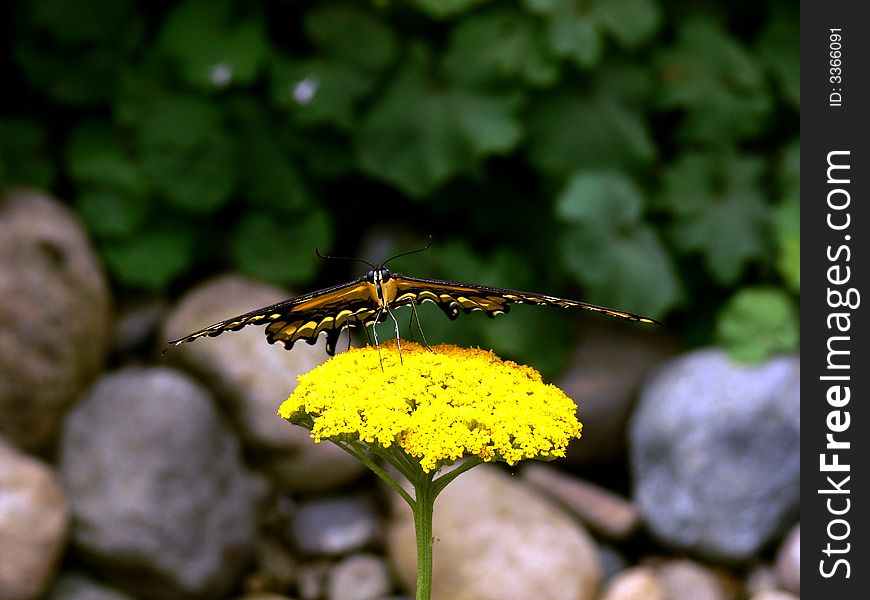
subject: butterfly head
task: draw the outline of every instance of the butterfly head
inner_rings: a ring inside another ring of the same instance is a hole
[[[372,284],[385,283],[392,279],[392,274],[387,268],[379,267],[368,271],[366,277],[367,281]]]

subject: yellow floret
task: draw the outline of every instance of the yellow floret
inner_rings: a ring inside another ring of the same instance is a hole
[[[407,454],[418,460],[423,470],[429,472],[465,456],[476,456],[485,461],[501,460],[512,465],[522,459],[562,457],[569,441],[580,436],[582,424],[576,419],[576,404],[557,387],[543,382],[539,373],[532,368],[501,359],[489,351],[445,345],[435,346],[432,352],[412,342],[403,342],[400,362],[395,343],[381,345],[382,370],[377,348],[357,348],[338,355],[299,378],[295,391],[280,407],[278,415],[297,423],[309,423],[314,441],[355,439],[389,448],[395,443]]]

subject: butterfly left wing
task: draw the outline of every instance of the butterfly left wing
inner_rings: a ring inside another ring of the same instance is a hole
[[[509,312],[511,304],[515,303],[556,306],[562,308],[576,308],[605,314],[626,320],[647,323],[660,323],[653,319],[632,313],[584,302],[528,292],[432,279],[426,279],[411,277],[394,273],[397,292],[391,306],[399,306],[417,304],[427,301],[434,302],[452,319],[456,319],[460,312],[484,311],[490,318]]]
[[[366,325],[377,317],[377,305],[371,295],[370,286],[363,277],[351,282],[320,290],[252,311],[214,324],[176,340],[169,342],[169,346],[176,346],[204,336],[214,337],[228,331],[235,331],[250,325],[266,325],[265,333],[269,343],[281,342],[287,350],[291,349],[296,341],[303,340],[313,345],[321,333],[325,333],[327,338],[326,349],[330,355],[334,354],[339,335],[346,328],[357,324]]]

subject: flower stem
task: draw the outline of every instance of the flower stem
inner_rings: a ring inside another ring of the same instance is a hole
[[[421,474],[422,476],[414,482],[416,500],[412,508],[415,528],[417,551],[417,581],[416,600],[431,600],[433,556],[433,535],[432,526],[434,502],[436,494],[432,484],[432,477],[427,474]]]

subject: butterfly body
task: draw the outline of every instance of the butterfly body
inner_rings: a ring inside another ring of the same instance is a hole
[[[322,333],[327,337],[326,349],[329,354],[334,354],[339,334],[348,327],[373,325],[388,318],[391,308],[411,306],[413,311],[421,302],[432,302],[439,306],[449,318],[456,319],[461,312],[483,311],[491,318],[508,312],[512,303],[545,305],[594,311],[631,321],[657,323],[654,319],[618,310],[579,301],[528,292],[441,280],[416,278],[392,272],[382,266],[375,266],[364,276],[347,283],[316,291],[222,321],[171,342],[169,346],[176,346],[204,336],[216,336],[226,331],[234,331],[249,325],[264,325],[268,343],[280,342],[289,350],[299,339],[313,345]]]

